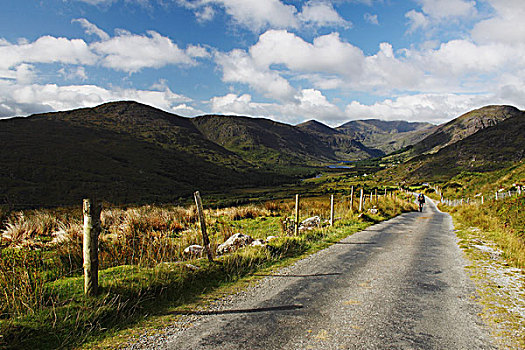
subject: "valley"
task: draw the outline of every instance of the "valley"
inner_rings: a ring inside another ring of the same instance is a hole
[[[387,269],[389,243],[406,250],[407,261],[426,253],[432,262],[427,269],[443,265],[443,270],[455,271],[466,283],[464,288],[472,288],[456,264],[450,265],[432,255],[437,246],[431,242],[438,228],[449,255],[459,257],[446,212],[451,212],[464,243],[460,246],[469,254],[478,246],[497,247],[510,267],[522,270],[524,262],[522,195],[495,202],[491,199],[497,191],[511,192],[525,185],[524,150],[524,112],[509,106],[490,106],[473,111],[441,126],[373,121],[345,124],[345,131],[312,121],[293,126],[261,118],[213,115],[186,119],[136,102],[114,102],[92,108],[0,120],[1,167],[0,172],[0,292],[10,297],[0,299],[0,347],[27,348],[87,347],[104,349],[143,342],[145,348],[158,341],[144,334],[175,331],[173,326],[193,313],[209,312],[210,305],[253,285],[257,281],[295,263],[306,264],[307,270],[294,274],[324,278],[331,272],[327,266],[314,271],[305,258],[315,253],[328,254],[326,248],[361,259],[362,264],[348,265],[344,273],[361,282],[362,266],[383,266],[377,281],[388,281],[397,271]],[[83,297],[81,200],[91,195],[104,202],[101,218],[100,277],[102,293],[94,298]],[[202,193],[210,239],[217,263],[184,252],[189,246],[202,244],[192,194],[196,189]],[[507,331],[521,326],[503,300],[495,303],[485,287],[483,301],[490,308],[483,317]],[[430,206],[427,213],[416,213],[412,192],[423,192],[438,203],[440,199],[436,187],[446,199],[465,199],[464,204],[458,207]],[[361,298],[367,308],[379,304],[385,294],[374,294],[375,301],[367,304],[366,287],[344,286],[335,282],[321,288],[329,294],[333,285],[360,296],[344,301],[358,316],[360,311],[354,298]],[[238,232],[257,240],[261,244],[222,255],[217,253],[218,246]],[[368,343],[374,338],[355,328],[350,339],[336,338],[338,344]],[[290,227],[317,216],[320,225],[295,235]],[[318,344],[318,339],[307,336],[289,333],[288,344]],[[324,335],[324,327],[337,327],[343,317],[330,324],[313,320],[316,335]],[[301,306],[319,310],[340,300],[311,303],[301,298]],[[407,326],[400,333],[416,336],[405,344],[429,344]],[[408,264],[403,268],[416,271],[399,288],[428,273]],[[427,331],[452,343],[461,341],[431,327]],[[402,228],[418,224],[426,229],[420,237]],[[300,218],[294,219],[294,195],[301,197]],[[443,298],[425,300],[447,305],[451,291],[444,288]],[[484,329],[478,329],[474,340],[489,345]],[[154,344],[176,348],[179,340],[172,338]],[[292,284],[282,284],[284,295],[298,295]],[[268,311],[266,304],[246,302],[250,309]],[[504,336],[505,343],[522,345],[519,338]],[[330,225],[332,195],[334,199],[335,223]],[[484,206],[466,199],[486,197]],[[443,285],[439,275],[432,275],[436,288]],[[395,309],[394,304],[384,303],[387,313]],[[474,315],[463,315],[474,325]],[[389,325],[385,329],[391,335],[396,333]],[[302,312],[306,318],[318,312]],[[379,321],[371,317],[366,322],[374,324]],[[301,288],[314,288],[305,281]],[[371,235],[370,245],[361,247]],[[415,249],[408,249],[407,238]],[[278,341],[268,335],[267,342]],[[336,315],[339,309],[327,308]]]
[[[261,118],[210,115],[193,118],[180,117],[139,103],[123,101],[104,104],[97,107],[0,120],[0,163],[0,204],[15,208],[69,205],[86,196],[97,196],[113,204],[140,203],[185,203],[196,188],[210,194],[234,188],[272,187],[295,183],[328,170],[328,166],[355,176],[374,173],[383,168],[385,179],[394,184],[403,181],[430,181],[467,171],[487,171],[507,166],[523,158],[523,136],[518,126],[524,123],[523,112],[508,106],[490,106],[469,113],[439,127],[424,123],[386,122],[375,120],[354,121],[334,129],[314,120],[294,126]]]

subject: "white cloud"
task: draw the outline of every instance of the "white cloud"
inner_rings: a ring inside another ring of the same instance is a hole
[[[204,6],[202,9],[195,11],[195,15],[198,21],[202,23],[203,22],[211,21],[214,18],[215,14],[215,10],[210,6]]]
[[[419,28],[424,29],[428,27],[430,23],[430,21],[423,13],[413,10],[411,10],[405,14],[405,16],[409,21],[409,27],[408,32],[411,33],[416,32]]]
[[[435,28],[443,25],[448,26],[452,23],[457,24],[459,20],[462,20],[466,18],[475,18],[478,13],[476,6],[476,1],[472,0],[417,0],[421,7],[421,11],[411,10],[404,14],[408,21],[408,33],[413,33],[419,30],[435,29]]]
[[[523,0],[488,0],[489,4],[493,7],[494,11],[493,16],[485,20],[478,22],[474,27],[471,34],[473,39],[478,43],[503,43],[509,45],[514,45],[518,43],[523,43],[525,36],[525,8]]]
[[[438,19],[448,19],[456,17],[466,17],[475,15],[477,13],[476,6],[476,1],[470,0],[418,0],[421,5],[423,12],[433,18]]]
[[[72,68],[67,67],[63,67],[57,72],[67,80],[74,80],[76,79],[85,80],[88,78],[84,67],[80,66],[76,67],[70,67]]]
[[[379,25],[378,16],[377,14],[373,15],[369,13],[365,13],[363,17],[367,22],[375,25]]]
[[[216,53],[215,58],[216,63],[221,67],[223,74],[223,82],[248,84],[257,91],[267,96],[281,100],[289,100],[295,95],[295,91],[288,81],[282,77],[276,72],[271,70],[267,67],[257,66],[249,55],[245,52],[241,50],[234,50],[228,53]]]
[[[327,26],[339,26],[345,28],[349,28],[352,23],[342,18],[332,5],[332,1],[324,0],[309,0],[302,7],[300,13],[294,5],[287,4],[279,0],[175,0],[179,5],[194,11],[197,20],[201,22],[212,19],[215,14],[215,8],[220,8],[224,10],[226,14],[230,16],[235,24],[254,32],[260,32],[267,29],[297,29],[303,26],[314,26],[318,27]]]
[[[198,0],[194,1],[188,0],[176,0],[179,5],[194,11],[198,20],[202,21],[204,19],[211,16],[213,10],[211,6],[215,6],[223,9],[232,19],[236,24],[256,32],[260,31],[268,27],[275,28],[297,28],[299,24],[297,17],[297,9],[292,5],[287,5],[278,0]]]
[[[376,118],[386,120],[428,121],[438,123],[449,120],[468,110],[469,106],[473,105],[472,100],[473,96],[462,96],[451,94],[420,94],[418,95],[412,95],[402,96],[395,99],[387,99],[371,105],[365,105],[355,101],[351,102],[346,108],[345,112],[349,119],[363,119]]]
[[[363,119],[376,118],[386,120],[424,121],[439,124],[449,121],[471,110],[492,104],[512,104],[519,108],[523,108],[525,104],[500,96],[499,94],[488,93],[486,94],[470,95],[450,94],[421,94],[400,96],[394,99],[388,99],[369,105],[360,104],[360,102],[354,101],[347,105],[345,112],[348,119]],[[525,95],[525,89],[522,88],[515,91],[517,97],[524,101]]]
[[[301,21],[308,24],[312,24],[320,27],[325,26],[340,26],[344,28],[349,28],[351,25],[351,23],[342,18],[336,11],[331,3],[327,1],[313,0],[309,0],[303,7],[301,13],[297,16]]]
[[[307,42],[293,33],[281,30],[270,30],[260,36],[258,42],[250,48],[248,53],[237,49],[235,55],[229,54],[228,67],[233,67],[228,70],[227,81],[248,84],[258,91],[262,90],[260,85],[268,86],[267,81],[278,81],[283,84],[286,76],[308,80],[318,88],[329,89],[342,88],[364,90],[369,92],[378,91],[391,91],[395,89],[413,89],[420,86],[425,72],[405,58],[396,57],[390,44],[382,43],[377,54],[366,57],[361,50],[349,43],[342,41],[337,33],[320,36],[314,39],[312,43]],[[265,72],[267,79],[255,78],[253,71]],[[225,65],[220,63],[224,71]]]
[[[284,4],[278,0],[210,0],[224,6],[227,13],[233,17],[235,21],[247,28],[252,28],[256,30],[260,30],[268,26],[275,28],[294,28],[298,26],[297,20],[295,16],[297,10],[294,6]]]
[[[121,31],[118,35],[108,40],[94,43],[91,46],[95,52],[101,56],[102,65],[117,70],[133,73],[145,68],[159,68],[170,64],[191,66],[196,64],[195,57],[205,57],[207,54],[204,48],[190,46],[186,51],[180,48],[167,37],[165,37],[154,31],[148,31],[148,36],[144,35],[138,35]]]
[[[282,103],[261,103],[252,101],[252,96],[248,94],[238,95],[231,93],[224,96],[213,97],[210,102],[213,113],[256,116],[264,117],[293,124],[296,124],[309,119],[315,119],[331,125],[334,125],[346,118],[345,114],[336,106],[329,102],[326,98],[320,91],[312,89],[306,89],[298,92],[295,100]]]
[[[193,66],[197,64],[196,59],[210,57],[210,54],[206,48],[196,45],[188,45],[186,49],[180,48],[171,39],[153,31],[149,31],[146,35],[137,35],[124,30],[116,30],[117,34],[111,37],[83,18],[76,20],[90,33],[94,33],[102,39],[89,45],[82,39],[72,39],[43,36],[30,43],[22,38],[15,44],[11,43],[4,39],[0,39],[0,77],[13,79],[17,76],[16,72],[21,64],[49,64],[56,63],[68,65],[89,66],[101,65],[115,70],[133,73],[145,68],[158,68],[168,65]],[[77,75],[82,76],[81,72],[83,68],[79,68]]]
[[[76,39],[58,38],[50,36],[43,36],[31,43],[26,42],[25,40],[18,44],[13,44],[3,40],[0,44],[0,70],[15,67],[23,63],[53,63],[76,64],[95,64],[98,58],[90,49],[86,42],[80,39]]]
[[[228,95],[214,97],[210,100],[212,112],[227,115],[242,115],[261,116],[265,115],[265,110],[264,106],[269,106],[269,104],[256,103],[252,103],[251,99],[252,99],[251,95],[245,94],[241,96],[232,93],[226,94]]]
[[[156,91],[152,90],[120,89],[121,88],[107,89],[93,85],[77,85],[61,86],[54,84],[47,84],[43,85],[37,84],[23,85],[0,79],[0,117],[6,117],[18,115],[27,115],[35,113],[62,110],[66,110],[83,107],[92,107],[109,101],[134,100],[171,112],[190,111],[191,107],[186,104],[192,100],[185,96],[174,93],[168,88]]]
[[[33,82],[36,76],[35,69],[36,68],[32,65],[26,64],[21,64],[15,68],[16,76],[16,83],[24,85],[29,84]]]
[[[95,35],[104,41],[104,40],[108,40],[110,37],[107,33],[102,30],[95,25],[89,22],[87,19],[83,18],[77,18],[79,19],[74,19],[73,18],[72,23],[79,23],[84,29],[87,34],[91,35]]]
[[[223,81],[247,84],[252,88],[268,97],[284,100],[290,100],[296,97],[297,92],[288,81],[286,76],[298,77],[300,79],[313,79],[317,87],[334,88],[339,87],[343,80],[360,81],[365,65],[365,56],[360,49],[348,43],[343,42],[337,33],[316,37],[311,44],[292,33],[282,30],[270,30],[260,36],[258,42],[250,48],[248,52],[239,49],[226,53],[217,53],[214,59],[223,72]]]
[[[473,73],[482,75],[483,74],[495,73],[503,68],[505,64],[512,64],[512,61],[521,61],[513,59],[512,54],[518,54],[517,48],[513,48],[502,45],[478,45],[466,40],[453,40],[443,44],[436,50],[423,52],[423,60],[429,71],[438,76],[457,76],[464,77]],[[525,61],[521,60],[523,65]]]
[[[318,72],[336,74],[340,74],[349,77],[356,77],[361,74],[364,55],[360,49],[352,45],[341,40],[338,33],[334,33],[317,37],[310,44],[292,33],[280,30],[270,30],[260,36],[258,41],[249,51],[255,63],[260,66],[264,66],[268,67],[275,64],[281,64],[286,66],[289,70],[304,72]]]
[[[289,114],[296,110],[300,113],[295,112],[298,118],[313,119],[321,120],[326,123],[331,124],[335,121],[339,121],[347,118],[340,109],[335,105],[328,101],[328,99],[323,95],[321,91],[313,89],[303,89],[298,97],[299,102],[298,106],[288,105],[285,111]]]

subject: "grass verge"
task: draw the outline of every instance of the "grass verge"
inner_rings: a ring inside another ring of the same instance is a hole
[[[468,268],[472,279],[476,285],[479,301],[483,306],[482,317],[491,328],[493,334],[500,348],[525,349],[525,277],[523,273],[525,266],[525,238],[523,221],[524,217],[521,211],[525,198],[518,197],[489,203],[484,206],[472,205],[459,206],[454,208],[442,207],[442,209],[449,211],[453,217],[460,246],[464,251],[471,264]]]
[[[100,296],[87,298],[82,294],[83,278],[77,274],[49,280],[38,275],[39,263],[45,260],[44,251],[18,250],[22,255],[17,261],[27,262],[28,257],[33,257],[35,262],[35,272],[21,269],[15,274],[25,282],[10,286],[8,282],[13,280],[13,269],[23,265],[9,264],[16,260],[2,254],[2,265],[0,281],[2,293],[12,292],[30,296],[33,291],[38,291],[38,300],[33,301],[33,307],[28,308],[23,305],[26,299],[21,299],[20,312],[9,312],[4,310],[15,310],[9,305],[4,305],[0,322],[0,347],[14,349],[36,348],[41,349],[74,348],[85,346],[89,348],[105,347],[104,343],[111,344],[108,348],[113,348],[125,342],[124,338],[135,333],[134,328],[144,324],[162,324],[166,319],[166,314],[175,308],[196,305],[238,286],[237,282],[249,280],[250,273],[288,264],[304,255],[312,253],[372,224],[413,209],[412,204],[395,198],[378,203],[379,213],[375,215],[368,214],[359,219],[349,211],[333,227],[306,231],[297,237],[281,236],[265,247],[248,247],[217,259],[218,263],[211,264],[204,259],[141,265],[124,264],[110,267],[100,271]],[[234,229],[251,230],[253,234],[266,235],[268,229],[273,230],[278,226],[276,217],[257,217],[249,220],[232,217]],[[222,221],[216,221],[217,229],[228,235],[230,229],[224,230]],[[256,225],[261,225],[263,232],[257,232]],[[11,298],[7,294],[4,299],[8,303]]]

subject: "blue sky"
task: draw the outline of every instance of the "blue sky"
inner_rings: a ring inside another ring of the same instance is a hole
[[[109,101],[136,100],[183,116],[194,116],[211,113],[261,116],[292,124],[314,119],[335,127],[349,120],[374,118],[442,123],[472,109],[491,104],[509,104],[525,109],[525,2],[519,0],[130,0],[2,0],[0,15],[0,117],[4,117],[93,106]]]

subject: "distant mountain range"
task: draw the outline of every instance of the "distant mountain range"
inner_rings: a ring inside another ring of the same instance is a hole
[[[509,106],[493,106],[474,111],[451,122],[437,127],[427,123],[389,122],[374,120],[352,121],[335,129],[314,120],[294,126],[261,118],[209,115],[192,118],[185,118],[134,102],[114,102],[95,107],[0,120],[0,203],[22,206],[59,205],[77,203],[85,196],[97,196],[113,203],[173,202],[196,191],[224,191],[234,187],[275,185],[313,174],[328,163],[378,157],[394,150],[407,161],[403,175],[422,176],[448,172],[451,164],[472,169],[484,169],[496,166],[500,162],[515,161],[523,158],[523,127],[511,129],[523,123],[523,112]]]
[[[368,147],[356,139],[342,131],[330,127],[315,120],[312,120],[295,126],[315,139],[319,139],[324,144],[329,147],[333,153],[333,158],[340,160],[354,160],[372,158],[383,156],[385,153],[380,149]]]
[[[375,119],[370,119],[366,120],[357,120],[346,123],[336,129],[352,138],[370,148],[374,148],[379,150],[386,154],[396,151],[400,149],[414,144],[422,140],[435,131],[436,126],[429,123],[424,123],[401,121],[386,121]]]

